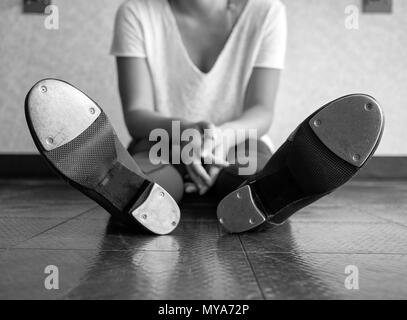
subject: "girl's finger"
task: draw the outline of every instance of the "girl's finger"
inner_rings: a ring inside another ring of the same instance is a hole
[[[184,187],[185,193],[189,193],[188,194],[192,193],[196,193],[198,190],[197,186],[194,183],[188,182],[186,183],[185,183]]]
[[[221,167],[227,167],[230,165],[228,161],[224,159],[225,158],[219,155],[218,156],[212,153],[208,153],[210,154],[203,155],[203,160],[204,164],[220,166]]]
[[[205,185],[209,186],[211,183],[211,178],[208,173],[202,165],[203,164],[193,163],[192,162],[191,166],[195,173],[196,174],[197,174]]]
[[[211,152],[218,146],[221,141],[221,137],[220,130],[213,125],[207,129],[204,130],[202,151],[203,153],[207,152]]]
[[[201,190],[203,190],[205,189],[205,185],[203,183],[201,179],[194,171],[190,165],[189,165],[186,167],[191,179],[198,188],[201,194]]]
[[[218,177],[219,174],[222,169],[216,166],[211,166],[209,169],[209,175],[211,176],[213,183],[215,182],[217,177]]]

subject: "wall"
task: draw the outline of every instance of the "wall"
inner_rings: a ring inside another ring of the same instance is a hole
[[[346,94],[358,92],[367,93],[377,98],[385,110],[386,126],[381,145],[377,151],[376,155],[407,155],[407,144],[405,140],[407,136],[407,110],[405,102],[407,98],[407,36],[406,32],[407,16],[407,0],[394,0],[393,14],[360,14],[359,30],[349,30],[344,27],[345,7],[351,4],[360,5],[362,0],[283,0],[287,6],[289,25],[289,37],[286,69],[283,74],[281,90],[278,99],[276,116],[272,132],[272,136],[278,145],[290,132],[311,111],[329,101]]]
[[[22,14],[22,0],[0,0],[0,152],[23,152],[28,153],[36,151],[26,126],[23,107],[25,95],[34,83],[42,78],[49,77],[61,78],[75,85],[84,91],[102,106],[111,119],[122,141],[128,141],[128,135],[123,122],[117,87],[114,59],[109,52],[115,12],[122,0],[53,0],[53,4],[59,5],[59,30],[47,30],[44,26],[44,16]]]
[[[383,105],[386,115],[386,130],[377,155],[407,155],[407,124],[407,109],[403,103],[407,98],[407,37],[405,30],[407,15],[407,0],[394,0],[394,12],[390,15],[361,14],[359,30],[348,30],[344,27],[345,7],[351,4],[360,5],[360,0],[283,0],[287,6],[289,25],[289,38],[286,70],[284,71],[277,103],[276,116],[270,135],[278,146],[304,117],[322,104],[339,96],[355,92],[363,92],[375,96]],[[23,108],[24,95],[36,81],[44,77],[57,77],[73,83],[94,98],[106,110],[124,144],[130,140],[124,125],[117,90],[114,59],[108,55],[115,11],[121,0],[53,0],[59,6],[60,27],[58,31],[44,29],[43,15],[22,15],[21,0],[1,0],[0,8],[0,153],[33,153],[35,149],[26,129]]]

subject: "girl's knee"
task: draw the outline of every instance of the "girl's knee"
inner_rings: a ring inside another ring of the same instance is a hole
[[[184,184],[182,176],[176,168],[170,164],[152,164],[148,156],[148,152],[134,154],[133,157],[143,172],[155,182],[165,189],[174,199],[176,202],[180,202],[183,196],[184,190]]]

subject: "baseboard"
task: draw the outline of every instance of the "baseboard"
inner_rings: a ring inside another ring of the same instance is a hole
[[[407,179],[407,156],[401,156],[398,157],[394,156],[378,156],[372,158],[367,165],[362,168],[359,172],[356,177],[358,179],[403,179],[401,180]]]
[[[0,178],[56,178],[58,177],[42,157],[38,154],[0,154]],[[379,157],[373,157],[370,161],[358,174],[354,179],[407,179],[407,157],[377,156]]]
[[[45,160],[38,154],[0,154],[0,178],[58,178],[58,177],[51,168]]]

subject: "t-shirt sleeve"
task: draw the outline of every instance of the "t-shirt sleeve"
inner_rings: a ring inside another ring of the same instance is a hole
[[[284,69],[287,37],[287,27],[286,10],[284,5],[278,1],[275,6],[275,8],[271,8],[268,14],[265,22],[263,36],[261,41],[260,48],[255,63],[255,67],[260,67],[282,69]]]
[[[142,58],[146,57],[145,45],[143,31],[137,12],[132,3],[127,1],[120,6],[116,14],[113,37],[110,53],[115,56],[122,57],[138,57]]]

